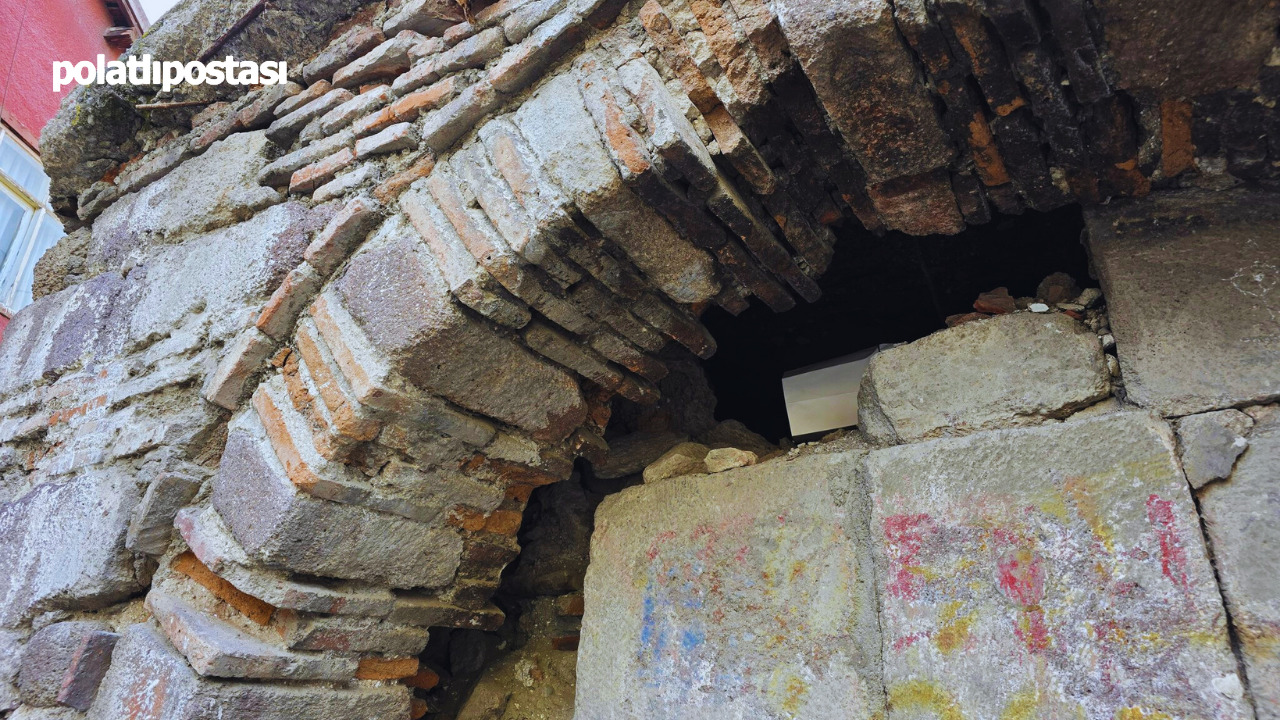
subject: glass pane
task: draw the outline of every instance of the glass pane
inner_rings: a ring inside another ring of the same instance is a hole
[[[18,145],[17,141],[5,134],[0,140],[0,169],[40,203],[47,203],[50,181],[39,162]]]
[[[5,304],[15,312],[25,307],[33,302],[32,293],[35,265],[47,250],[65,235],[61,226],[57,219],[41,211],[40,222],[30,246],[30,251],[26,255],[10,297]]]
[[[8,264],[8,256],[13,248],[14,242],[28,208],[7,192],[0,188],[0,276],[4,275],[3,266]]]

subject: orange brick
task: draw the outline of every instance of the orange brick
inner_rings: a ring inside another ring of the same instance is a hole
[[[189,551],[175,558],[172,568],[190,578],[210,591],[213,595],[229,605],[259,625],[267,626],[276,608],[265,602],[241,591],[224,579],[215,574],[200,562],[192,552]]]
[[[426,715],[429,709],[427,702],[421,698],[413,697],[410,703],[410,720],[418,720]]]
[[[435,165],[435,158],[433,154],[427,153],[408,168],[386,180],[373,191],[374,197],[383,203],[390,203],[414,182],[431,174]]]
[[[1178,100],[1166,100],[1161,105],[1162,143],[1162,170],[1165,178],[1173,178],[1194,167],[1194,158],[1195,150],[1191,133],[1192,107],[1189,102]]]
[[[527,503],[532,492],[535,489],[533,485],[517,484],[506,487],[505,498],[511,500],[523,503]]]
[[[259,387],[253,394],[251,402],[263,425],[269,440],[277,457],[285,469],[290,481],[300,488],[308,492],[316,486],[321,480],[303,460],[286,427],[283,415],[273,402],[264,385]]]
[[[359,138],[378,132],[396,123],[396,118],[390,107],[384,107],[379,110],[355,122],[352,126],[353,133]]]
[[[351,148],[344,148],[338,152],[317,162],[296,171],[291,178],[289,192],[294,193],[305,193],[309,192],[333,179],[337,174],[355,162],[355,154]]]
[[[519,531],[523,518],[522,513],[512,510],[496,510],[485,520],[484,529],[489,532],[503,535],[514,536]]]
[[[656,0],[650,0],[640,9],[639,17],[647,33],[679,80],[689,98],[701,113],[705,114],[720,105],[719,99],[697,66],[688,49],[684,47],[682,39]]]
[[[330,412],[335,432],[358,442],[372,441],[381,429],[380,423],[373,419],[360,417],[340,388],[339,381],[323,357],[314,337],[304,328],[300,328],[296,335],[298,350],[306,363],[323,401]]]
[[[404,683],[410,687],[426,690],[430,690],[436,687],[440,681],[440,676],[435,672],[428,668],[421,668],[415,675],[404,680]]]
[[[435,83],[428,88],[406,95],[389,107],[397,122],[409,122],[417,119],[421,113],[437,109],[453,98],[457,90],[457,81],[455,76]]]
[[[419,669],[419,661],[417,657],[399,658],[364,657],[360,660],[356,673],[356,679],[365,680],[397,680],[415,676]]]
[[[580,636],[576,635],[551,638],[551,641],[554,648],[561,651],[577,651],[580,640]]]
[[[463,506],[456,506],[451,510],[447,519],[447,524],[454,527],[458,527],[469,532],[479,532],[485,529],[486,521],[484,514],[474,509]]]

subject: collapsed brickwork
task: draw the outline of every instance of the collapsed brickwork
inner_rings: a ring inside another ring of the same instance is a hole
[[[1207,11],[1189,2],[1158,23],[1138,0],[938,2],[507,0],[463,11],[450,1],[270,8],[236,49],[298,52],[298,82],[226,97],[199,113],[163,109],[145,117],[109,88],[79,90],[48,132],[56,192],[72,233],[38,270],[43,297],[13,320],[0,347],[0,538],[0,643],[22,665],[0,666],[0,700],[19,717],[166,718],[419,717],[427,710],[411,693],[431,628],[495,629],[504,616],[489,600],[519,549],[515,537],[531,492],[569,477],[576,458],[619,463],[603,439],[615,397],[652,405],[669,370],[663,351],[708,358],[717,345],[697,318],[712,305],[737,314],[754,297],[777,312],[817,299],[839,226],[945,234],[1004,213],[1155,193],[1152,199],[1091,211],[1090,246],[1112,309],[1126,400],[1155,412],[1057,432],[1054,423],[1114,392],[1100,341],[1065,315],[1017,315],[967,324],[883,356],[866,390],[872,452],[850,455],[836,474],[871,478],[905,503],[893,516],[941,512],[889,482],[909,472],[934,478],[933,455],[1027,453],[1026,474],[1134,472],[1156,505],[1119,495],[1093,532],[1123,538],[1121,551],[1153,553],[1124,533],[1156,532],[1163,561],[1186,565],[1113,611],[1020,598],[1026,652],[1041,652],[1038,621],[1115,622],[1115,630],[1187,637],[1160,668],[1201,695],[1152,694],[1165,675],[1115,680],[1117,695],[1083,706],[1086,716],[1274,716],[1274,589],[1241,569],[1271,557],[1246,544],[1235,502],[1276,484],[1268,448],[1233,472],[1218,436],[1270,438],[1264,405],[1278,398],[1275,201],[1260,189],[1213,192],[1241,182],[1267,186],[1277,172],[1275,2],[1244,0]],[[847,560],[831,587],[859,586],[822,643],[856,642],[826,683],[853,682],[804,714],[942,711],[937,687],[983,687],[973,667],[895,656],[884,643],[922,633],[941,596],[896,600],[883,575],[884,509],[827,506],[804,472],[794,502],[823,533],[848,522],[853,539],[804,537],[801,546]],[[675,716],[660,703],[690,700],[681,669],[641,663],[639,678],[661,683],[659,704],[620,705],[617,633],[643,619],[607,597],[633,580],[604,580],[588,592],[581,717]],[[1202,461],[1176,455],[1165,419],[1210,411],[1237,414],[1182,422],[1179,431],[1207,423]],[[1193,465],[1220,481],[1199,494],[1219,576],[1214,577],[1182,472]],[[175,22],[139,42],[188,60],[201,52]],[[182,5],[192,37],[218,38],[215,2]],[[1025,349],[1024,362],[990,388],[983,372],[1008,347]],[[1131,442],[1084,444],[1059,471],[1054,448],[1077,444],[1073,433],[1130,436]],[[978,690],[963,712],[986,718],[1013,686]],[[799,688],[779,675],[781,705],[754,709],[786,718]],[[1078,683],[1091,671],[1058,658],[1046,676]],[[1115,555],[1114,574],[1151,572],[1152,558]],[[948,516],[942,535],[965,535],[988,518]],[[1220,587],[1248,673],[1235,673]],[[1116,669],[1155,661],[1156,648],[1119,652]],[[632,495],[611,505],[604,522],[630,523]],[[1016,592],[1046,592],[1036,570],[1012,580]],[[971,480],[937,481],[941,508]],[[1066,546],[1084,537],[1075,516],[1056,531]],[[934,440],[957,432],[997,433],[969,441]],[[1014,469],[982,481],[1018,485]],[[1192,613],[1184,622],[1166,617],[1178,602]],[[277,11],[290,32],[265,33]],[[956,337],[986,338],[951,354]],[[989,620],[995,601],[968,610]]]

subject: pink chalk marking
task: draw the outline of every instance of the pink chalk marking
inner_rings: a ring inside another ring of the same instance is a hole
[[[1050,647],[1050,639],[1047,626],[1044,621],[1044,613],[1040,608],[1026,610],[1025,615],[1027,626],[1025,630],[1021,627],[1015,628],[1015,635],[1025,643],[1029,651],[1034,652],[1046,650]]]
[[[1189,581],[1187,575],[1187,558],[1176,525],[1173,501],[1161,499],[1157,494],[1151,494],[1146,503],[1148,519],[1156,531],[1160,546],[1162,572],[1168,579],[1185,592],[1189,592]]]
[[[923,545],[923,531],[920,527],[931,520],[927,514],[906,515],[902,514],[886,517],[883,522],[885,536],[889,543],[892,567],[892,578],[888,584],[888,590],[894,596],[908,600],[915,600],[918,594],[920,580],[913,570]]]
[[[676,537],[676,532],[668,531],[659,534],[652,542],[646,554],[648,560],[651,562],[656,559],[660,551],[659,544],[672,540]]]
[[[926,639],[930,634],[926,632],[918,632],[898,638],[893,645],[894,651],[900,651],[913,645],[922,640]]]
[[[1044,571],[1039,556],[1029,549],[1014,551],[997,561],[1000,588],[1004,595],[1025,608],[1036,606],[1043,600],[1045,589]]]

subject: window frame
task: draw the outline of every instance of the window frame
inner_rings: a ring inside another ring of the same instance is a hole
[[[0,261],[0,297],[0,313],[10,317],[32,302],[28,292],[23,297],[17,297],[17,293],[24,288],[26,276],[33,273],[34,267],[46,250],[65,234],[52,208],[47,201],[36,197],[15,178],[0,169],[0,191],[11,197],[26,209],[12,243]],[[7,144],[11,143],[28,156],[42,169],[43,165],[38,154],[32,151],[22,139],[8,128],[0,123],[0,143]],[[37,250],[37,245],[50,222],[58,225],[58,236],[47,246]]]

